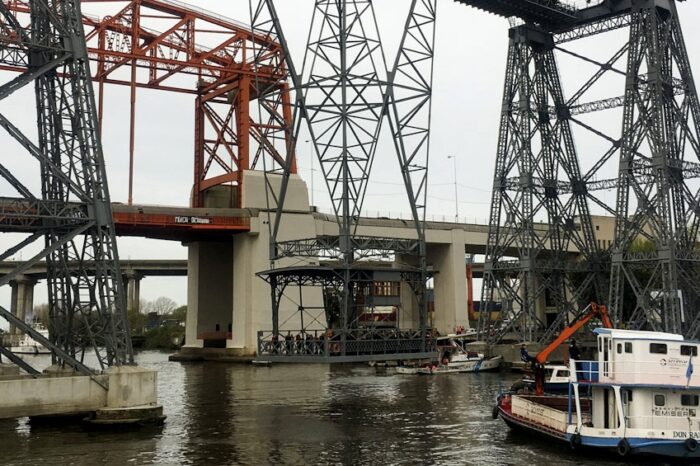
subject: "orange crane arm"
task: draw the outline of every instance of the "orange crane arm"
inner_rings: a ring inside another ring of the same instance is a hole
[[[540,352],[536,355],[536,362],[541,365],[545,364],[550,354],[593,318],[597,317],[601,319],[605,328],[611,328],[613,327],[605,306],[592,303],[590,306],[591,310],[579,318],[568,327],[562,331],[556,339]]]
[[[545,374],[544,366],[550,354],[577,331],[594,317],[600,318],[605,328],[612,328],[613,326],[606,309],[604,305],[598,305],[595,303],[591,303],[589,311],[576,319],[570,326],[563,330],[557,338],[545,348],[537,354],[533,368],[535,373],[536,392],[539,396],[544,394]]]

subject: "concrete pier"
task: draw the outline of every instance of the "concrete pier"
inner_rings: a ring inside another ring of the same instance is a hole
[[[163,421],[162,408],[157,402],[157,375],[156,371],[130,366],[108,368],[103,374],[90,377],[76,374],[70,370],[47,369],[43,374],[34,378],[30,376],[9,375],[0,378],[0,419],[24,417],[85,414],[93,418],[105,410],[112,413],[113,424],[124,423],[126,418],[130,422],[159,423]],[[102,420],[108,419],[103,412]]]
[[[16,316],[25,322],[27,316],[32,314],[33,310],[33,303],[35,280],[29,277],[21,275],[10,282],[11,290],[11,312]],[[18,332],[14,325],[10,325],[10,335],[17,335]]]

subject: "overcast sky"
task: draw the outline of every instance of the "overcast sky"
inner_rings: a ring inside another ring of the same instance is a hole
[[[448,0],[439,0],[435,70],[428,217],[452,219],[455,214],[454,182],[456,178],[460,218],[485,223],[489,205],[507,48],[508,21]],[[138,104],[134,203],[187,206],[192,184],[193,146],[193,96],[139,89]],[[127,202],[129,89],[112,86],[107,88],[103,143],[113,201]],[[408,212],[394,153],[379,152],[365,204],[375,216],[378,210],[383,215]],[[278,0],[276,4],[295,59],[301,66],[314,0]],[[375,7],[388,61],[392,62],[408,8],[409,0],[376,0]],[[186,258],[186,249],[178,243],[128,238],[119,241],[120,257],[136,259]],[[34,94],[30,89],[18,93],[0,105],[0,111],[21,123],[28,134],[35,134]],[[186,282],[184,278],[146,278],[141,285],[142,297],[151,300],[165,294],[179,303],[186,303]],[[700,3],[684,2],[679,4],[691,65],[700,63],[700,31],[691,25],[700,17]],[[624,41],[625,33],[612,33],[603,38],[596,38],[568,47],[606,61]],[[249,22],[248,0],[189,0],[191,4],[243,22]],[[561,55],[558,59],[566,93],[570,96],[593,72],[595,68]],[[590,167],[605,146],[588,135],[575,133],[582,167]],[[591,99],[621,95],[623,90],[618,80],[592,90]],[[103,5],[85,4],[85,12],[102,15],[117,11],[122,2]],[[298,148],[300,175],[309,180],[309,150],[303,145]],[[315,202],[322,211],[331,211],[317,172]],[[619,124],[619,112],[596,117],[597,125]],[[0,143],[16,152],[3,151],[5,157],[20,154],[19,148],[3,134]],[[36,180],[36,166],[28,162],[16,168]],[[0,304],[9,306],[9,290],[0,290]],[[36,304],[46,301],[44,286],[37,288]],[[609,204],[614,202],[613,192],[601,195]],[[457,168],[446,158],[456,156]]]

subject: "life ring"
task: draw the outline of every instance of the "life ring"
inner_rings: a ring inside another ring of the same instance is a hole
[[[492,419],[497,419],[499,415],[500,412],[499,407],[497,404],[493,409],[492,412]]]
[[[574,433],[569,439],[569,444],[571,449],[573,450],[577,450],[581,445],[581,437],[579,433]]]
[[[624,439],[620,440],[617,446],[617,450],[618,454],[622,457],[626,457],[630,452],[631,451],[631,447],[627,439],[623,438]]]
[[[686,438],[685,445],[686,449],[690,452],[694,452],[697,450],[698,446],[698,442],[696,439],[692,438],[688,438],[687,440]]]

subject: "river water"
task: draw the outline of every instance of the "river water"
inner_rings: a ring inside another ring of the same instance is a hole
[[[621,464],[602,458],[577,457],[566,448],[511,432],[501,420],[492,420],[491,411],[500,386],[508,387],[518,376],[508,373],[458,374],[429,377],[399,375],[390,370],[379,372],[367,366],[285,365],[261,367],[215,363],[176,363],[167,361],[167,353],[143,352],[136,357],[139,365],[159,370],[159,394],[168,418],[163,428],[124,432],[89,432],[79,425],[43,426],[30,425],[26,419],[0,422],[0,465],[127,465],[150,464],[215,465],[308,464],[452,464],[485,465],[581,465]]]

